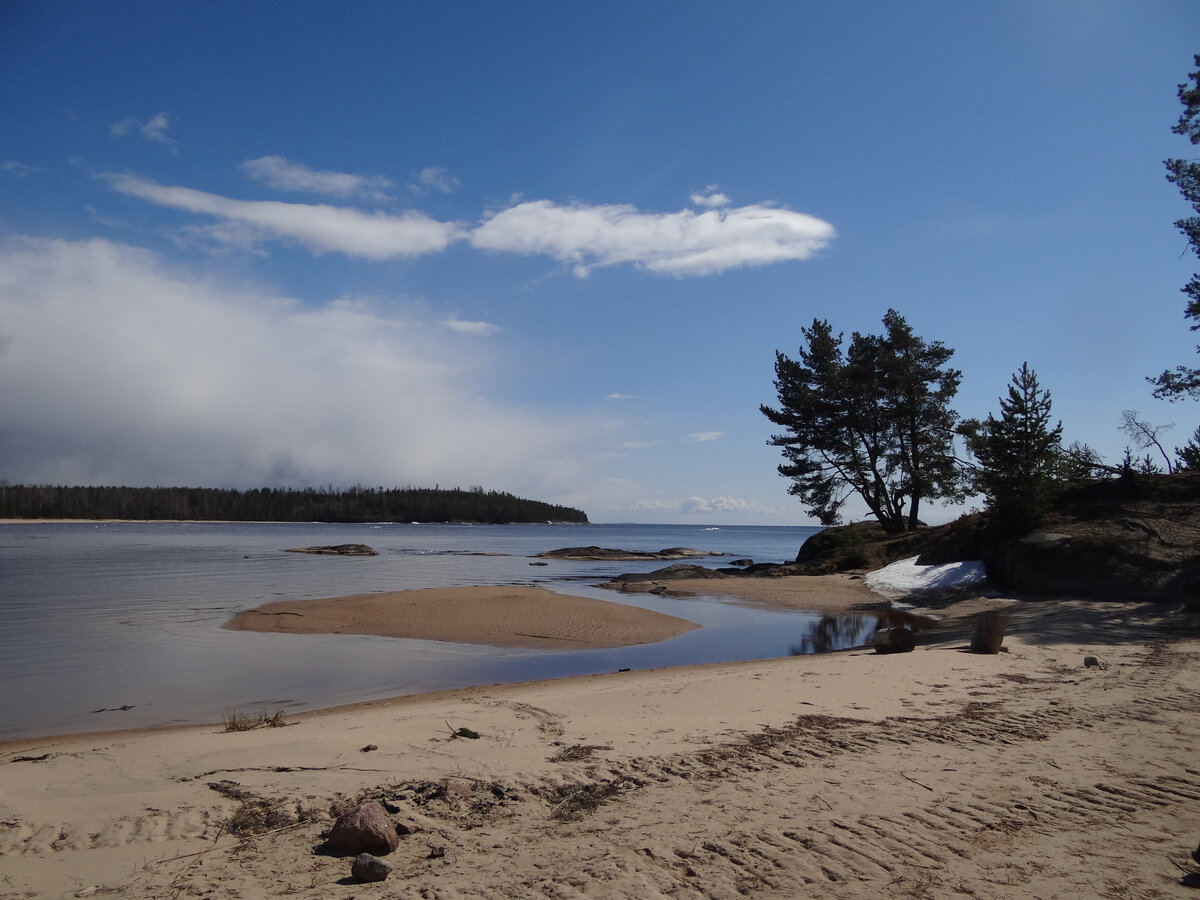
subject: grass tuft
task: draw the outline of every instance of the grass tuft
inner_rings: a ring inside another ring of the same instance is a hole
[[[264,710],[256,715],[252,715],[236,711],[224,715],[224,732],[230,732],[247,731],[265,727],[283,727],[288,724],[284,720],[284,713],[280,710],[269,716]]]

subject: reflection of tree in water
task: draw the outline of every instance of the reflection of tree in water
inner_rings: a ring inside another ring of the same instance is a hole
[[[789,655],[793,656],[806,655],[846,649],[862,645],[867,639],[881,624],[881,616],[875,612],[858,612],[832,616],[822,616],[812,627],[809,633],[803,636],[800,641],[789,648]]]

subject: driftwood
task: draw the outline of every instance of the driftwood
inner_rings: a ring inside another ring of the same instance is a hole
[[[877,653],[885,654],[890,653],[912,652],[915,646],[915,636],[913,632],[902,626],[877,629],[874,635],[873,646]]]
[[[971,652],[990,654],[997,654],[1001,652],[1003,640],[1010,616],[1004,613],[994,612],[986,612],[979,615],[977,620],[975,634],[970,647]]]

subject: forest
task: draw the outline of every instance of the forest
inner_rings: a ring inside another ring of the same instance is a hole
[[[84,519],[309,522],[353,523],[366,522],[517,524],[555,523],[588,524],[587,514],[579,509],[519,498],[509,493],[474,487],[468,489],[355,487],[340,490],[332,487],[317,489],[260,488],[245,491],[211,488],[90,486],[29,486],[0,484],[0,519]]]

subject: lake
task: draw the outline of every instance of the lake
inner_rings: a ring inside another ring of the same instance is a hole
[[[549,549],[591,545],[639,551],[681,546],[730,554],[698,561],[716,567],[739,557],[767,563],[790,561],[813,527],[617,525],[509,526],[367,524],[102,523],[3,523],[0,537],[0,739],[93,730],[220,721],[228,712],[296,712],[364,700],[468,686],[655,667],[783,656],[808,646],[819,615],[762,609],[712,597],[670,598],[647,594],[624,595],[595,586],[621,572],[649,571],[670,563],[547,560],[548,566],[530,566],[532,555]],[[267,602],[430,587],[517,583],[649,608],[695,621],[704,627],[660,643],[624,648],[557,652],[350,635],[300,636],[224,631],[220,626],[236,612]],[[317,556],[284,552],[291,547],[364,542],[380,552],[376,557]],[[837,629],[849,645],[867,640],[875,621],[869,617]]]

